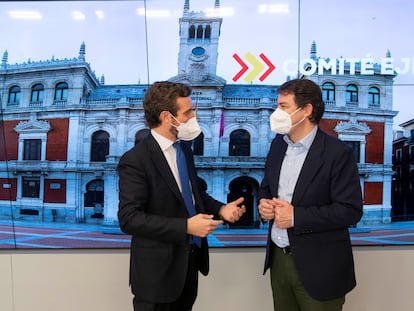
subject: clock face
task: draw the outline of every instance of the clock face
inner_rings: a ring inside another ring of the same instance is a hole
[[[200,56],[204,55],[205,51],[205,49],[201,47],[195,47],[194,49],[193,47],[192,54],[196,56]]]

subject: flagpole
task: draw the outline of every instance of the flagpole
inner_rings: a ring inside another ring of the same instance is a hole
[[[224,108],[222,108],[221,111],[220,122],[219,129],[219,133],[218,150],[218,155],[216,156],[220,156],[221,139],[224,133]]]

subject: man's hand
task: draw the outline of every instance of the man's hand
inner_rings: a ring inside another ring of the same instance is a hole
[[[273,197],[272,201],[275,207],[275,222],[278,228],[285,229],[292,227],[293,225],[293,207],[289,202],[274,198]]]
[[[266,199],[262,198],[264,199],[260,199],[259,205],[258,207],[259,213],[263,221],[268,221],[275,218],[275,203],[270,199]]]
[[[216,229],[218,225],[223,224],[223,220],[213,220],[213,215],[202,214],[198,214],[188,219],[187,220],[187,233],[195,236],[204,237],[211,233]]]
[[[244,201],[244,197],[241,197],[236,200],[229,203],[222,207],[220,211],[220,217],[225,220],[229,222],[233,223],[239,220],[242,215],[246,212],[246,208],[244,205],[240,206],[239,205]]]

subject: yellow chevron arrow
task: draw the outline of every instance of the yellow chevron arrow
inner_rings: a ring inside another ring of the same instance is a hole
[[[257,58],[255,58],[253,54],[249,52],[247,52],[245,56],[245,60],[246,59],[253,65],[253,69],[251,71],[244,79],[247,83],[249,83],[255,78],[259,75],[259,74],[264,68],[264,67],[261,62],[259,62]]]

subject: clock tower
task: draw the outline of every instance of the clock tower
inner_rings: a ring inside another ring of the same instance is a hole
[[[183,15],[179,20],[179,32],[180,42],[178,60],[178,75],[170,80],[179,81],[186,81],[192,84],[224,84],[225,80],[216,75],[220,31],[222,20],[219,13],[220,8],[220,4],[219,0],[215,0],[215,6],[211,13],[190,11],[190,0],[185,0],[184,6]]]

